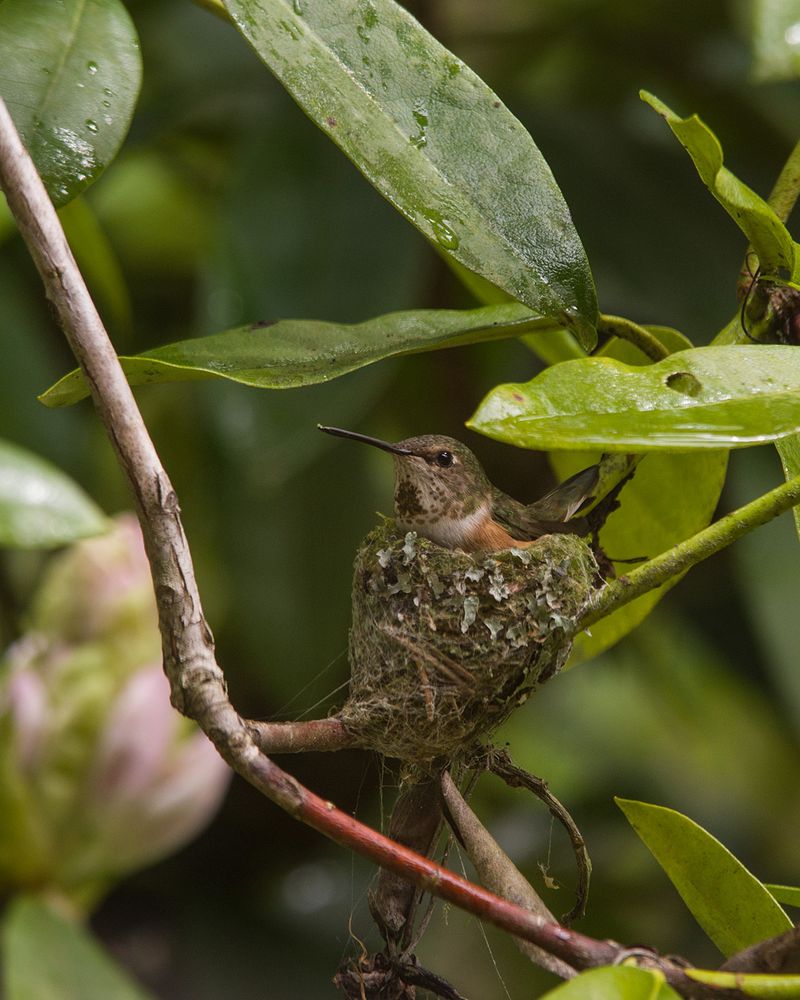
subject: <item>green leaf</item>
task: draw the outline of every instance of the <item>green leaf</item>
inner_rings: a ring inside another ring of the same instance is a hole
[[[733,990],[742,995],[769,1000],[798,1000],[800,996],[800,975],[757,974],[738,973],[686,968],[686,975],[690,978],[719,990]]]
[[[800,353],[792,346],[778,345],[704,347],[678,352],[658,363],[643,367],[626,365],[608,357],[592,357],[564,362],[548,369],[526,384],[502,384],[489,393],[467,425],[473,429],[511,444],[533,449],[583,449],[600,447],[608,451],[683,451],[756,445],[800,431]]]
[[[678,994],[664,981],[663,973],[622,965],[601,967],[585,972],[544,994],[542,1000],[624,1000],[678,1000]]]
[[[284,320],[273,323],[258,323],[206,337],[174,343],[133,357],[119,358],[130,384],[222,378],[259,388],[291,388],[324,382],[375,362],[395,356],[518,336],[544,323],[519,302],[467,310],[416,310],[393,313],[357,324],[340,324],[310,320]],[[89,395],[81,373],[75,369],[39,397],[48,406],[66,406]]]
[[[753,75],[759,81],[790,79],[800,75],[800,0],[754,0],[751,6],[752,15]]]
[[[722,148],[716,136],[697,115],[681,118],[655,96],[645,91],[640,91],[640,97],[662,116],[691,157],[703,182],[749,240],[758,256],[763,276],[779,277],[782,272],[791,276],[795,270],[795,245],[790,234],[773,209],[759,196],[724,167]]]
[[[63,205],[96,180],[116,154],[128,130],[141,80],[141,62],[136,32],[124,5],[118,0],[4,0],[0,5],[0,91],[55,204]]]
[[[7,442],[0,441],[0,546],[20,548],[47,548],[62,545],[106,530],[108,523],[104,515],[89,497],[67,476],[42,458]]]
[[[632,480],[625,485],[620,495],[621,508],[610,517],[600,534],[601,545],[612,559],[652,558],[705,527],[710,523],[725,481],[728,452],[719,450],[685,454],[654,453],[645,456],[638,466]],[[682,577],[675,577],[666,585],[650,591],[591,626],[589,632],[582,632],[576,637],[568,666],[589,660],[615,644],[639,625],[667,592]],[[560,478],[565,478],[599,460],[598,452],[554,452],[549,456]],[[619,575],[631,570],[632,565],[618,562],[615,568]],[[692,483],[691,491],[686,489],[686,483]]]
[[[779,903],[796,907],[800,907],[800,887],[771,884],[765,884],[765,887]]]
[[[250,44],[310,118],[343,150],[370,182],[428,238],[468,268],[543,315],[568,325],[588,349],[595,345],[596,295],[586,256],[561,193],[545,161],[528,132],[478,76],[441,45],[395,0],[360,0],[345,7],[337,0],[224,0],[227,10]]]
[[[7,911],[3,928],[4,994],[7,1000],[129,1000],[148,1000],[150,995],[130,979],[125,972],[111,960],[83,927],[61,916],[39,899],[22,897],[14,901]]]
[[[674,810],[645,803],[616,798],[617,803],[634,829],[666,873],[701,927],[726,957],[768,938],[781,934],[793,926],[788,917],[764,886],[715,838],[689,818]]]

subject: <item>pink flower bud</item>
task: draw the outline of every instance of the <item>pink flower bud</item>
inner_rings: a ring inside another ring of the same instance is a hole
[[[161,648],[154,597],[138,524],[132,516],[123,516],[106,536],[84,540],[54,559],[34,601],[33,631],[12,646],[0,666],[0,891],[50,886],[82,906],[94,901],[115,879],[180,847],[206,825],[221,802],[230,777],[229,769],[203,734],[170,706],[168,684],[160,665]]]

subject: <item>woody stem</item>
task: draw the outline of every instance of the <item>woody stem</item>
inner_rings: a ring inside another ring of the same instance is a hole
[[[726,515],[706,528],[629,573],[614,580],[601,590],[576,621],[572,630],[574,635],[644,594],[663,585],[693,566],[720,551],[755,528],[764,524],[800,503],[800,475],[790,480],[742,507]]]

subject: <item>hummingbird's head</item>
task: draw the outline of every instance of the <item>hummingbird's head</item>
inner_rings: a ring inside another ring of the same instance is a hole
[[[479,461],[466,445],[448,436],[426,435],[405,439],[395,444],[340,429],[320,426],[321,430],[339,436],[354,439],[392,453],[395,464],[395,514],[401,530],[415,530],[440,544],[451,545],[451,528],[477,515],[490,504],[491,485]]]

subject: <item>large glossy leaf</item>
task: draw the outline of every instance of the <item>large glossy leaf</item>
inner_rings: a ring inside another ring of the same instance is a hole
[[[105,954],[101,948],[81,926],[59,915],[45,903],[37,899],[22,897],[13,902],[6,913],[2,936],[3,950],[3,983],[5,1000],[126,1000],[147,1000],[150,995],[137,985]]]
[[[752,27],[753,71],[756,78],[762,81],[784,79],[800,76],[800,0],[753,0],[751,5]]]
[[[225,0],[226,8],[253,48],[312,120],[344,151],[371,183],[428,238],[468,268],[540,313],[569,325],[588,348],[594,344],[597,309],[594,287],[586,256],[558,186],[529,133],[479,77],[440,44],[395,0],[360,0],[344,4],[339,0]]]
[[[588,971],[544,994],[542,1000],[615,1000],[678,1000],[678,994],[666,983],[662,973],[628,966],[607,966]]]
[[[120,358],[130,384],[222,378],[259,388],[290,388],[324,382],[385,358],[490,340],[517,336],[543,324],[529,309],[518,302],[469,310],[420,310],[397,312],[356,324],[340,324],[309,320],[283,320],[272,323],[258,323],[202,338],[179,342],[132,357]],[[65,406],[89,395],[81,373],[76,370],[60,380],[39,398],[48,406]]]
[[[499,385],[486,396],[468,425],[481,433],[522,447],[540,449],[577,449],[598,447],[612,451],[689,450],[753,445],[771,441],[800,431],[800,353],[794,347],[782,345],[705,347],[679,352],[658,363],[644,367],[629,366],[610,358],[594,357],[565,362],[546,370],[529,383]]]
[[[7,442],[0,441],[0,546],[20,548],[45,548],[57,546],[106,530],[108,522],[102,512],[78,486],[62,472],[40,457]]]
[[[764,276],[792,275],[795,270],[796,250],[791,235],[771,207],[763,199],[737,178],[723,164],[723,152],[718,139],[697,115],[681,118],[659,99],[645,91],[641,91],[639,96],[664,118],[693,161],[702,180],[709,190],[747,237],[758,256]]]
[[[5,0],[0,5],[0,91],[55,204],[63,205],[92,183],[116,154],[127,132],[141,81],[141,61],[135,28],[121,0]]]
[[[669,877],[699,924],[724,955],[728,956],[770,937],[776,936],[792,928],[791,921],[770,893],[718,840],[689,818],[674,810],[637,801],[615,799],[627,819]]]

